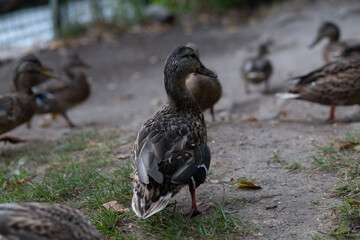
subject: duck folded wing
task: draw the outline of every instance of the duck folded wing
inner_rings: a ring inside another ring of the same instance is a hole
[[[187,125],[183,124],[175,126],[171,126],[165,130],[156,130],[148,131],[148,129],[144,128],[139,132],[138,143],[135,149],[135,155],[139,178],[142,183],[149,184],[149,176],[161,185],[164,182],[165,178],[175,184],[182,184],[187,182],[197,171],[203,164],[205,157],[208,158],[208,163],[210,158],[210,152],[206,144],[200,142]],[[209,164],[206,164],[206,170]]]
[[[305,75],[294,77],[288,80],[295,80],[299,79],[299,81],[296,85],[305,85],[310,84],[324,78],[331,78],[331,76],[335,76],[344,72],[345,72],[354,67],[355,62],[350,60],[344,59],[341,60],[336,62],[332,62],[327,64],[321,68],[315,70]]]

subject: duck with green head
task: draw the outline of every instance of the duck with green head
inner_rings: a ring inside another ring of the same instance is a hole
[[[326,63],[332,62],[337,60],[342,57],[347,57],[351,56],[360,55],[360,41],[340,41],[340,29],[335,23],[329,22],[324,22],[319,29],[316,37],[309,47],[311,48],[318,44],[323,39],[327,39],[329,40],[328,44],[324,48],[323,53],[323,57]]]
[[[192,48],[182,46],[173,50],[167,58],[164,70],[164,83],[168,100],[161,110],[143,124],[138,134],[133,148],[132,161],[134,177],[133,184],[134,188],[132,202],[132,207],[137,216],[144,218],[149,217],[165,208],[169,202],[171,197],[178,193],[183,186],[188,185],[192,200],[192,206],[188,214],[196,215],[203,212],[210,207],[199,209],[196,204],[195,197],[195,189],[204,182],[209,169],[211,156],[209,147],[207,145],[207,132],[203,114],[192,94],[186,86],[186,79],[192,72],[212,77],[217,77],[213,72],[205,68]]]
[[[33,85],[46,80],[51,77],[58,78],[56,75],[44,68],[39,60],[34,55],[30,54],[20,58],[13,72],[12,79],[11,81],[16,92],[17,93],[12,93],[0,95],[0,135],[7,132],[30,120],[35,113],[37,108],[36,97],[32,90]],[[8,141],[14,143],[21,142],[24,140],[9,136],[0,137],[0,141]]]

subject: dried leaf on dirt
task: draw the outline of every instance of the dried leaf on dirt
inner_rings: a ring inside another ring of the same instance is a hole
[[[128,212],[129,210],[129,209],[125,207],[118,203],[116,202],[118,201],[113,201],[109,202],[102,205],[108,210],[111,209],[116,212]]]
[[[212,179],[208,177],[206,178],[206,182],[208,182],[214,184],[218,184],[221,182],[217,179]]]
[[[351,205],[353,205],[360,206],[360,201],[355,201],[351,199],[349,199],[350,206]]]
[[[129,158],[131,156],[124,154],[118,154],[117,157],[117,159],[122,160]]]
[[[344,149],[348,149],[354,146],[359,144],[359,142],[355,141],[340,141],[339,144],[339,149],[344,150]]]
[[[4,188],[5,189],[6,189],[12,186],[18,185],[22,185],[30,181],[28,178],[26,178],[12,183],[7,184]]]
[[[263,187],[253,184],[252,182],[248,182],[245,181],[241,182],[239,185],[238,183],[238,188],[242,188],[255,189],[260,189]]]
[[[242,121],[245,122],[258,122],[258,119],[255,117],[245,117],[247,118],[243,118]]]

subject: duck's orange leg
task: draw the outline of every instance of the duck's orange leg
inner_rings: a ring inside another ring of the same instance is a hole
[[[215,120],[215,115],[214,108],[213,105],[210,109],[210,111],[212,118],[213,123]]]
[[[335,104],[331,104],[330,109],[330,115],[328,121],[331,123],[335,123],[335,118],[334,120],[335,116],[334,118],[335,108]]]
[[[185,215],[191,215],[193,217],[198,215],[206,211],[210,208],[210,206],[206,206],[200,209],[198,208],[196,204],[195,189],[193,185],[192,181],[189,181],[188,186],[189,184],[189,190],[191,195],[192,201],[192,206],[190,210],[185,213]]]

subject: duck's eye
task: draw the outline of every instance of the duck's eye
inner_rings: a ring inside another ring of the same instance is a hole
[[[191,54],[190,56],[191,58],[195,58],[198,57],[194,54]]]

